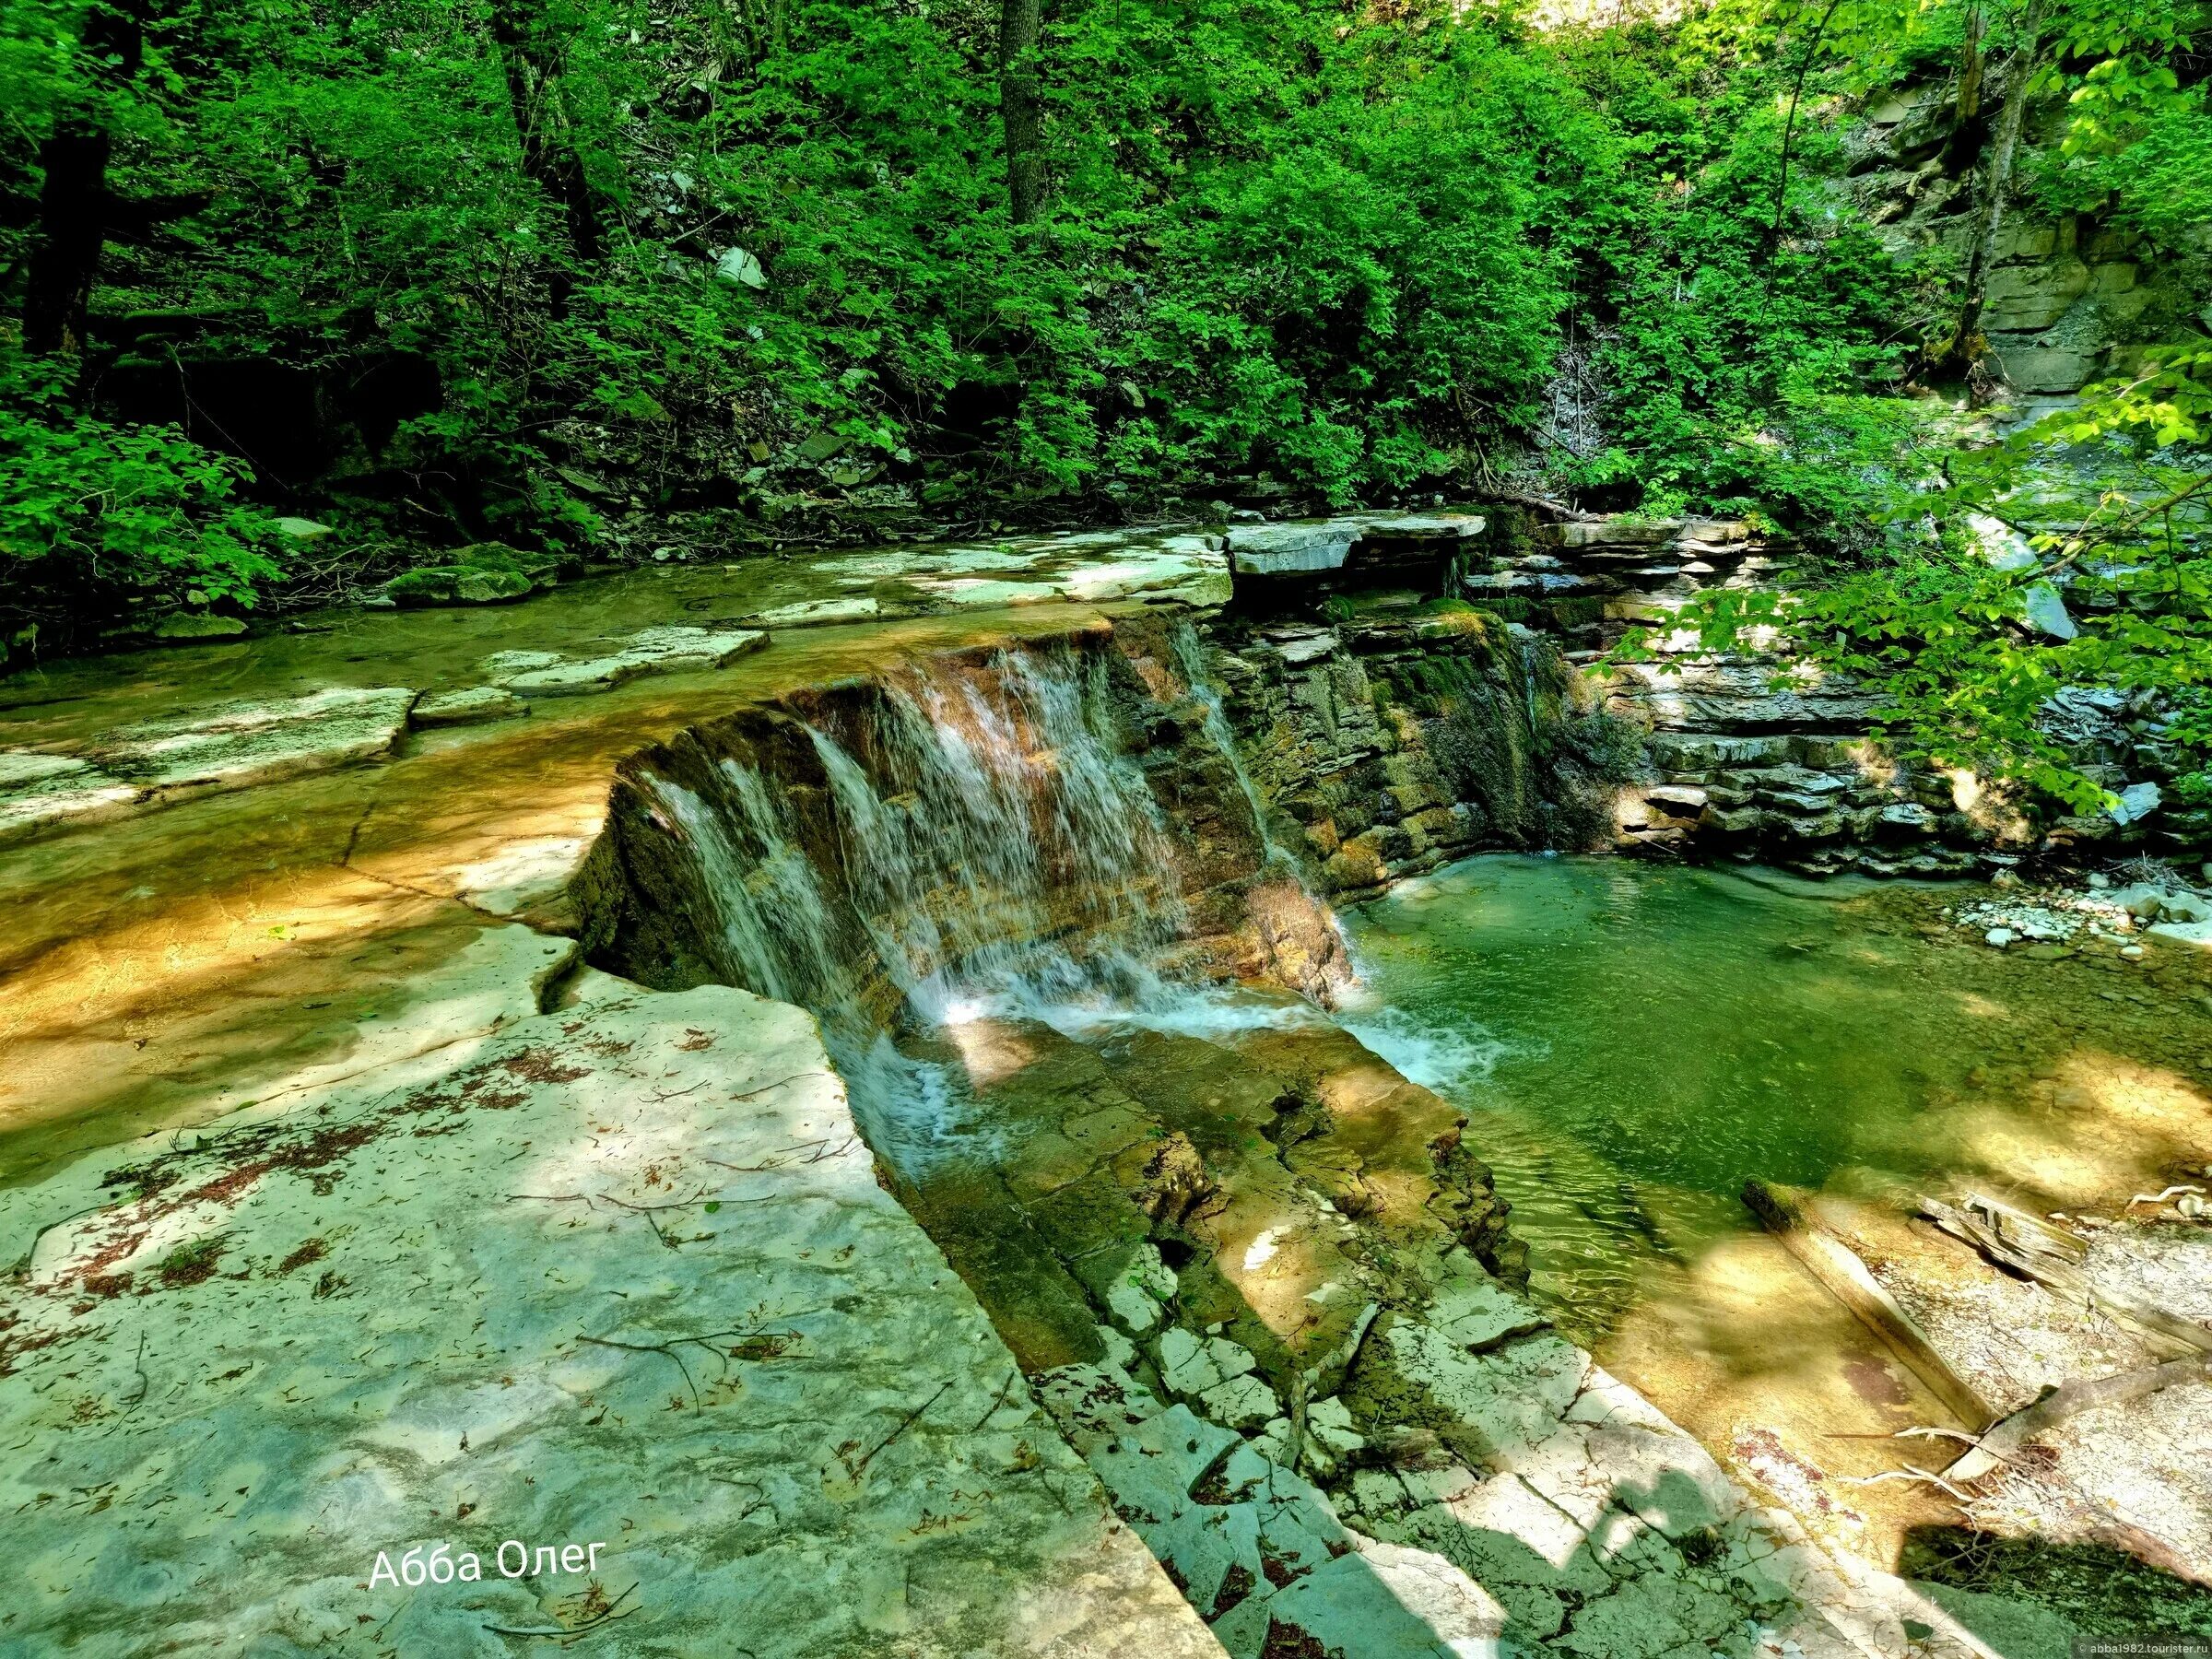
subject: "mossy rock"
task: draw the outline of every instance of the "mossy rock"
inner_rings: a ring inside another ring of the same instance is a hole
[[[495,542],[462,547],[446,555],[444,563],[417,568],[390,580],[382,591],[401,607],[492,604],[523,597],[538,588],[556,585],[563,572],[563,561],[558,554],[524,552]]]
[[[238,618],[201,612],[181,612],[162,618],[151,630],[151,640],[159,644],[189,644],[240,638],[247,632],[246,624]]]

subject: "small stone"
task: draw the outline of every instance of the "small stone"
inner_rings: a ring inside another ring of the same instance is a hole
[[[2121,947],[2118,953],[2123,959],[2130,960],[2140,960],[2146,954],[2145,947],[2139,945],[2131,944]]]
[[[757,256],[743,248],[731,248],[720,254],[716,261],[716,273],[724,281],[759,290],[765,288],[768,284],[766,274]]]
[[[2011,928],[1999,926],[1989,929],[1984,935],[1985,941],[1989,946],[2001,948],[2013,943],[2019,935]]]
[[[2108,816],[2115,822],[2123,826],[2138,821],[2157,812],[2161,805],[2161,791],[2156,782],[2145,782],[2130,785],[2120,792],[2116,803],[2108,811]]]
[[[2079,631],[2056,587],[2049,582],[2039,582],[2029,587],[2023,594],[2024,618],[2030,628],[2051,638],[2065,641],[2075,639]]]

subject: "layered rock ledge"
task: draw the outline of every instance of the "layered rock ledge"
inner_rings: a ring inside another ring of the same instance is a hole
[[[0,1617],[0,1644],[23,1652],[131,1655],[161,1646],[245,1645],[259,1653],[512,1653],[517,1640],[596,1632],[606,1651],[820,1655],[1211,1655],[1219,1650],[1039,1407],[971,1295],[876,1179],[808,1017],[723,986],[665,996],[588,972],[562,1008],[429,1056],[396,1062],[0,1196],[0,1231],[23,1262],[0,1294],[0,1427],[18,1584]],[[391,1583],[375,1566],[438,1547],[478,1559],[481,1580]],[[558,1547],[594,1570],[506,1577],[498,1552],[506,1540]]]

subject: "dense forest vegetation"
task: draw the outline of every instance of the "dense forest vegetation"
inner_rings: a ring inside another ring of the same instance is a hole
[[[0,618],[14,661],[188,617],[356,595],[438,549],[496,540],[533,557],[633,559],[796,539],[1198,513],[1218,500],[1289,506],[1537,494],[1585,507],[1761,513],[1830,561],[1812,607],[1706,618],[1716,629],[1780,621],[1834,660],[1898,675],[1906,725],[1965,728],[2030,769],[2047,758],[2027,724],[2049,686],[2088,676],[2195,697],[2212,678],[2196,524],[2203,318],[2159,317],[2166,342],[2053,427],[1961,452],[1961,422],[2001,388],[1981,327],[2005,213],[2088,214],[2179,261],[2204,260],[2212,191],[2202,0],[1720,0],[1671,20],[1591,22],[1398,0],[8,0],[0,45]],[[1961,550],[1955,525],[2005,499],[2053,449],[2106,445],[2131,481],[2063,535],[2038,530],[2039,560],[2158,592],[2063,649],[2009,628],[2022,580]],[[1947,163],[1974,181],[1974,231],[1963,244],[1900,251],[1846,188],[1867,111],[1895,88],[1940,88]],[[2148,547],[2119,577],[2098,549]]]

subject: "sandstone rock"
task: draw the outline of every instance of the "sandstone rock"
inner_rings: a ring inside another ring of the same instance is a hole
[[[1254,1369],[1255,1361],[1249,1350],[1223,1337],[1212,1336],[1200,1339],[1181,1327],[1171,1327],[1163,1332],[1159,1347],[1162,1380],[1172,1394],[1190,1402],[1232,1380],[1245,1377]],[[1272,1403],[1260,1420],[1275,1414]]]
[[[2017,391],[2031,394],[2054,394],[2077,392],[2097,374],[2102,351],[2072,347],[2006,343],[1996,348],[2006,377]]]
[[[1624,548],[1640,549],[1661,546],[1675,540],[1686,529],[1682,521],[1630,522],[1617,518],[1593,521],[1570,521],[1558,525],[1559,544],[1569,549]]]
[[[1468,1272],[1444,1282],[1425,1315],[1426,1322],[1460,1347],[1476,1353],[1544,1328],[1547,1322],[1533,1306],[1509,1292],[1485,1273]]]
[[[1486,528],[1486,519],[1478,514],[1461,512],[1376,512],[1349,515],[1348,521],[1357,526],[1360,538],[1420,541],[1459,541],[1479,536]]]
[[[1711,800],[1707,789],[1693,785],[1668,784],[1643,789],[1642,796],[1645,801],[1674,817],[1695,818],[1700,815]]]
[[[416,693],[403,688],[333,688],[293,699],[234,702],[117,730],[86,747],[88,756],[108,771],[159,795],[262,783],[389,754],[404,731]]]
[[[483,659],[479,665],[484,673],[497,680],[522,673],[556,666],[569,660],[559,653],[527,650],[510,650],[494,653]]]
[[[1925,806],[1916,802],[1900,802],[1882,807],[1877,821],[1883,831],[1898,839],[1923,836],[1933,832],[1936,827],[1936,815]]]
[[[1320,572],[1341,569],[1360,532],[1359,524],[1349,520],[1328,520],[1320,522],[1230,525],[1227,535],[1231,569],[1238,575],[1270,576]]]
[[[2115,823],[2124,826],[2149,817],[2159,809],[2163,797],[2157,782],[2144,782],[2130,785],[2120,792],[2115,805],[2107,809],[2107,816]]]
[[[1273,1390],[1263,1380],[1253,1375],[1236,1376],[1203,1392],[1198,1397],[1197,1406],[1210,1420],[1237,1430],[1255,1430],[1276,1417],[1281,1406]]]
[[[528,713],[530,706],[510,689],[495,686],[480,686],[425,695],[412,709],[411,723],[419,727],[453,726],[492,721]]]
[[[2051,327],[2091,285],[2089,270],[2080,260],[2068,257],[2052,263],[2000,267],[1990,274],[1984,323],[1991,331],[2028,333]]]
[[[1112,1312],[1126,1331],[1141,1336],[1159,1321],[1162,1306],[1174,1295],[1177,1283],[1174,1273],[1164,1265],[1156,1245],[1147,1241],[1136,1244],[1117,1274],[1112,1277],[1102,1294]],[[1189,1333],[1176,1333],[1187,1338]]]
[[[752,625],[765,629],[816,626],[863,620],[879,615],[879,602],[873,596],[859,596],[800,602],[760,612],[746,619]]]
[[[1790,737],[1785,735],[1742,735],[1696,732],[1654,732],[1649,746],[1653,762],[1664,769],[1688,771],[1703,771],[1726,767],[1769,764],[1787,760],[1792,753]]]
[[[88,822],[156,806],[194,794],[247,787],[378,758],[390,753],[405,732],[416,693],[403,688],[334,688],[298,698],[222,704],[116,730],[83,745],[74,756],[15,750],[0,752],[0,841],[28,838],[68,821]]]
[[[81,758],[26,750],[0,750],[0,844],[31,836],[65,821],[93,822],[131,811],[143,799],[142,790]]]

